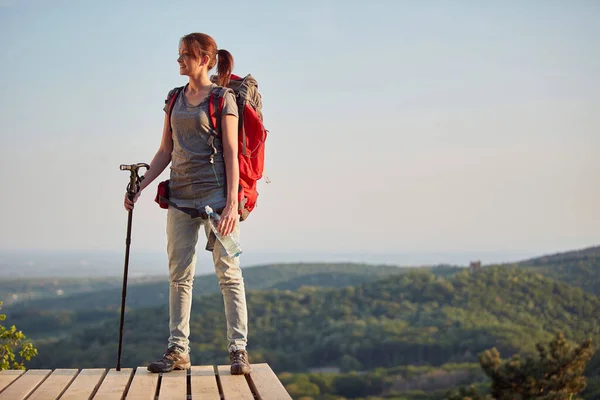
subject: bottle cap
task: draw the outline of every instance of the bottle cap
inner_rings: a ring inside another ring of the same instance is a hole
[[[211,207],[207,205],[205,207],[205,212],[210,215],[211,213],[212,215],[213,211]]]

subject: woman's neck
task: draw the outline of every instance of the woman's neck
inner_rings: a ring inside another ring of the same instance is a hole
[[[195,93],[204,90],[212,85],[212,81],[208,77],[207,73],[203,73],[198,76],[190,76],[189,78],[188,91],[191,93]]]

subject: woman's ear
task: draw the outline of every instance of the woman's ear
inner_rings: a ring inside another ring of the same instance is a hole
[[[210,57],[207,55],[203,55],[200,59],[200,66],[208,65],[209,61],[210,61]]]

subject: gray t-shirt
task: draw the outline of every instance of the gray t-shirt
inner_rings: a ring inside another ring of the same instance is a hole
[[[173,146],[169,187],[171,200],[180,206],[187,207],[203,208],[208,204],[214,209],[224,206],[226,202],[227,188],[223,147],[221,140],[214,136],[214,131],[211,125],[209,113],[209,104],[210,94],[196,106],[192,106],[185,100],[184,89],[178,95],[172,110],[171,119]],[[232,114],[238,117],[238,109],[233,91],[213,84],[212,91],[218,94],[220,90],[225,90],[222,115]],[[166,113],[168,104],[163,109]]]

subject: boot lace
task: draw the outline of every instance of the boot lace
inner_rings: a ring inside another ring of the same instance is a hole
[[[244,351],[236,351],[232,353],[232,362],[237,363],[247,364],[248,362],[247,357],[247,353]]]

